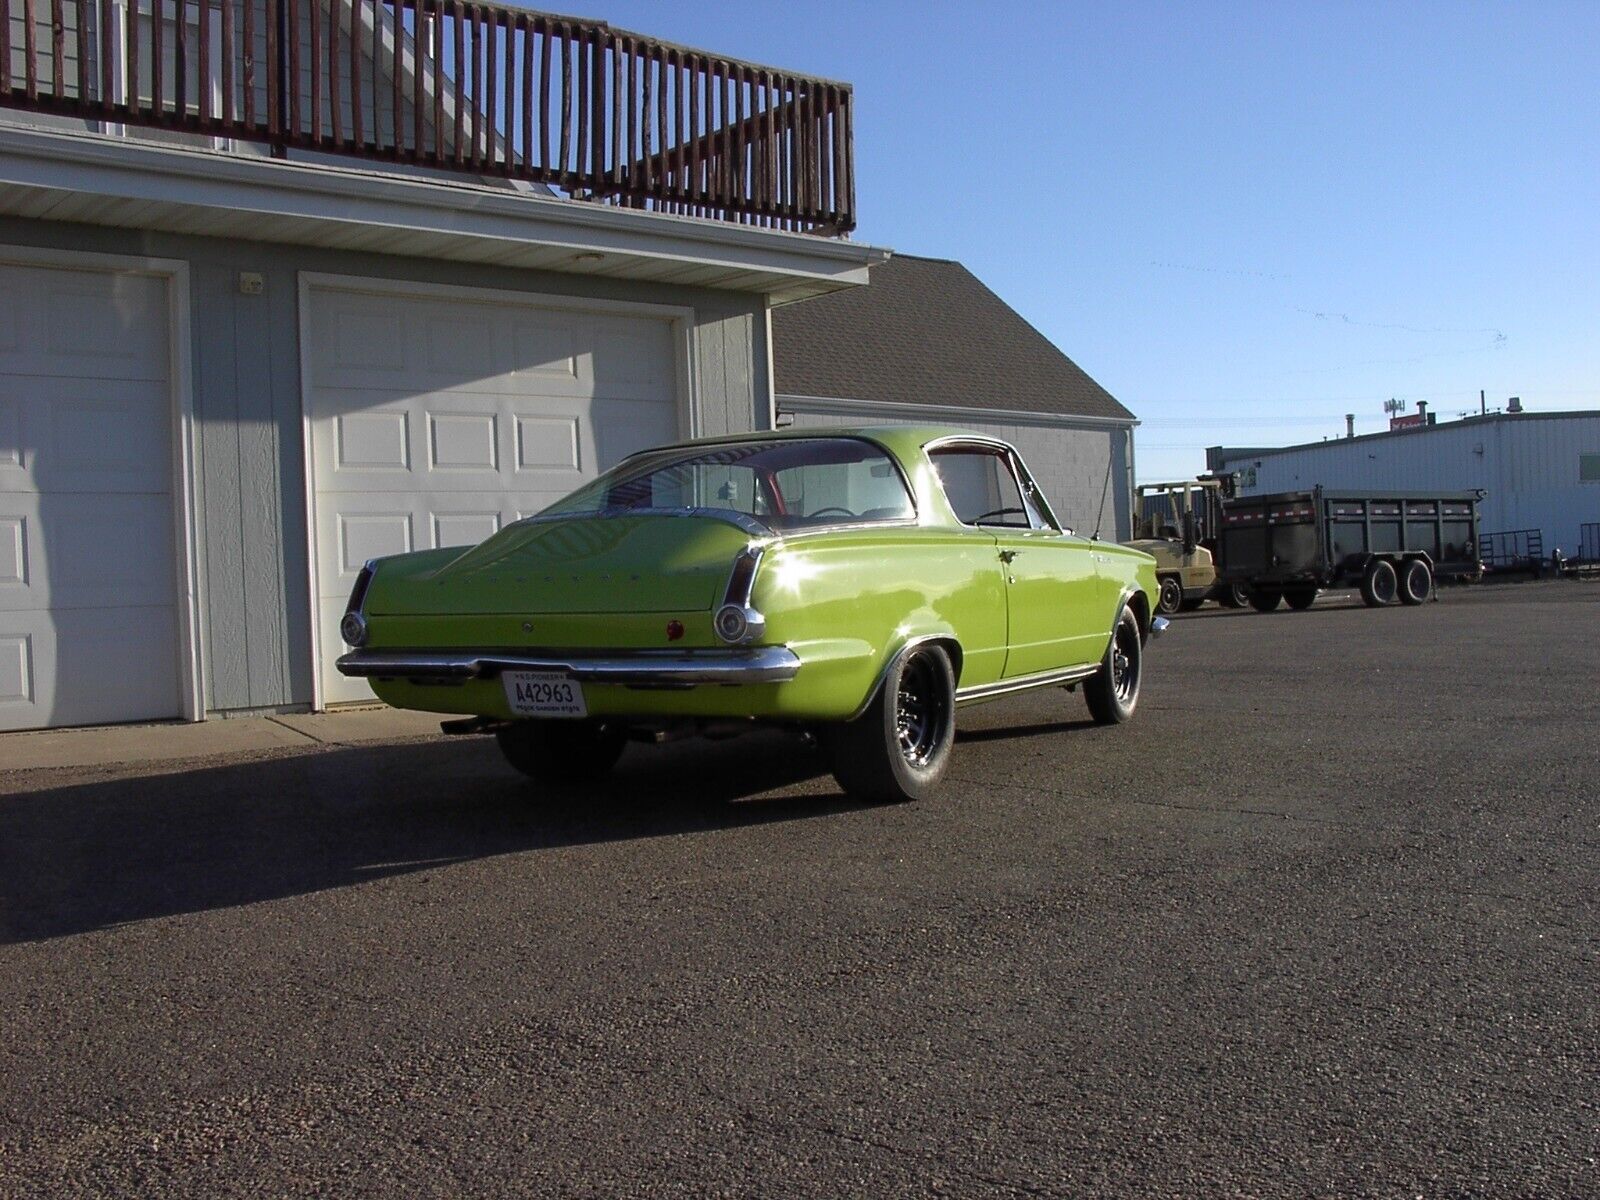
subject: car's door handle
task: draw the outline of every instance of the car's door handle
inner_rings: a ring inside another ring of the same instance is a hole
[[[1017,555],[1018,551],[1014,549],[1003,549],[999,551],[999,556],[1002,562],[1011,563]]]

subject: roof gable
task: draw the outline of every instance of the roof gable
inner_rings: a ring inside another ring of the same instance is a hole
[[[913,404],[940,405],[1133,420],[1128,410],[960,263],[898,254],[872,270],[869,285],[784,306],[772,311],[776,391],[781,394]]]

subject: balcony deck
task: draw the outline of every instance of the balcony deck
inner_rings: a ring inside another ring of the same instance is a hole
[[[588,21],[462,0],[0,0],[0,107],[80,118],[103,130],[136,127],[262,144],[280,155],[296,150],[539,184],[570,200],[838,237],[855,229],[852,100],[850,85],[746,63]]]

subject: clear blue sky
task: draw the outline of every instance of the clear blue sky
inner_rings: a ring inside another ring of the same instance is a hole
[[[859,239],[901,251],[960,259],[1137,414],[1138,474],[1147,480],[1201,470],[1205,444],[1278,444],[1340,434],[1351,411],[1361,432],[1384,426],[1384,399],[1427,400],[1443,420],[1476,405],[1482,387],[1492,407],[1517,394],[1530,409],[1600,408],[1600,3],[1299,4],[693,3],[593,0],[579,12],[672,40],[853,83],[857,101]]]

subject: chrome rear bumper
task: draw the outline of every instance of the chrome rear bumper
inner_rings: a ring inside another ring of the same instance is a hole
[[[1168,629],[1170,625],[1170,620],[1164,617],[1158,616],[1153,619],[1149,635],[1151,639],[1157,638],[1163,635]]]
[[[798,657],[786,647],[749,648],[600,654],[580,653],[517,654],[513,652],[357,650],[340,657],[335,665],[345,676],[464,683],[473,679],[492,678],[507,670],[558,672],[587,683],[643,687],[684,687],[702,685],[741,685],[785,682],[794,678],[801,666]]]

